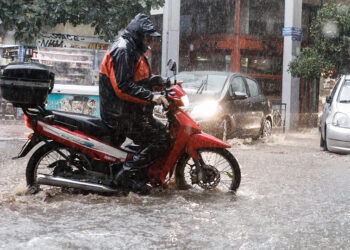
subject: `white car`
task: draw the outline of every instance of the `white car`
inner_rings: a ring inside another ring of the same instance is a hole
[[[327,98],[322,117],[320,123],[321,137],[320,142],[320,146],[327,150],[338,153],[345,154],[350,154],[350,75],[343,75],[338,81],[334,87],[331,93]]]

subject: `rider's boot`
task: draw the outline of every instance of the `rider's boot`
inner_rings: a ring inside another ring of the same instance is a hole
[[[126,170],[122,169],[115,176],[113,182],[116,187],[121,189],[128,190],[141,195],[146,195],[150,194],[151,190],[151,187],[147,185],[147,181],[146,178],[142,178],[142,173],[131,171]]]

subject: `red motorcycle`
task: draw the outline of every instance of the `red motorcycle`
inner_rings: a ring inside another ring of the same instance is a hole
[[[17,158],[24,157],[36,144],[41,144],[30,157],[26,170],[26,177],[29,193],[37,193],[42,185],[65,187],[101,193],[119,193],[120,190],[113,188],[112,181],[114,176],[122,167],[124,161],[132,157],[138,146],[133,144],[121,145],[116,136],[100,119],[91,116],[54,111],[45,110],[42,100],[46,99],[45,95],[23,103],[23,97],[12,101],[17,106],[21,106],[25,115],[26,126],[34,130]],[[183,189],[197,187],[207,190],[217,189],[225,191],[236,191],[240,184],[241,176],[239,164],[232,154],[227,149],[231,145],[208,134],[203,133],[201,129],[181,107],[188,104],[188,99],[186,94],[178,83],[169,88],[164,87],[162,92],[171,104],[166,112],[168,129],[173,141],[171,149],[151,165],[148,170],[148,181],[154,187],[166,187],[169,182],[174,180],[178,188]],[[6,89],[6,83],[9,79],[2,79],[1,90]],[[5,99],[14,99],[9,95],[2,91]],[[176,65],[174,61],[171,66],[175,73]],[[49,85],[53,88],[52,78]],[[23,90],[23,86],[18,89]]]

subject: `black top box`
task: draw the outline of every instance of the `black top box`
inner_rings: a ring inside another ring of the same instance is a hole
[[[49,94],[52,90],[54,85],[54,74],[50,72],[48,67],[44,65],[35,63],[15,63],[7,65],[4,69],[3,74],[0,79],[1,94],[4,99],[10,102],[15,106],[22,107],[35,107],[44,105],[45,102]]]

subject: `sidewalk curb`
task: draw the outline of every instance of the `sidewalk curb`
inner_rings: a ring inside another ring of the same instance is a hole
[[[7,137],[9,138],[0,137],[0,142],[5,141],[24,141],[28,140],[28,138],[22,137]]]
[[[25,121],[23,120],[0,120],[0,126],[3,125],[23,125],[23,126],[25,125]]]

